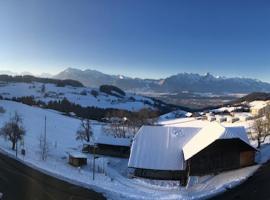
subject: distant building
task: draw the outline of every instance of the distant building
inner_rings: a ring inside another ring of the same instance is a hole
[[[82,166],[87,164],[87,156],[85,154],[78,152],[73,152],[69,153],[69,164],[70,164],[76,167]]]
[[[252,114],[251,113],[247,113],[243,112],[244,113],[235,113],[234,116],[235,117],[239,119],[240,121],[244,122],[250,120],[252,120],[254,118]]]
[[[113,136],[112,134],[108,134],[101,132],[99,132],[95,137],[94,141],[90,144],[84,145],[83,151],[85,152],[89,152],[101,155],[104,155],[118,157],[124,157],[128,158],[130,154],[131,138],[129,137],[126,138]]]
[[[253,116],[260,116],[264,114],[265,112],[269,112],[270,110],[270,101],[254,101],[249,103],[250,107],[250,111]]]
[[[134,175],[136,176],[157,179],[162,179],[185,180],[190,175],[202,175],[220,172],[226,170],[236,169],[254,164],[255,150],[250,144],[245,131],[244,127],[224,127],[215,122],[211,123],[208,122],[208,125],[204,127],[184,127],[162,126],[143,126],[136,135],[132,144],[131,153],[129,160],[128,167],[134,169]]]

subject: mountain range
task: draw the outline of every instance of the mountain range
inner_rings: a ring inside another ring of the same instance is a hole
[[[209,73],[203,75],[192,73],[181,73],[162,79],[149,79],[133,78],[125,76],[119,75],[111,75],[107,74],[94,70],[89,69],[83,70],[72,68],[67,68],[67,69],[52,77],[59,79],[71,79],[79,81],[86,86],[93,87],[98,87],[105,84],[113,85],[125,90],[135,92],[146,92],[169,93],[179,93],[183,92],[198,93],[212,93],[216,94],[229,93],[240,93],[263,92],[270,92],[270,83],[260,81],[255,79],[234,77],[235,78],[220,77],[216,77]]]

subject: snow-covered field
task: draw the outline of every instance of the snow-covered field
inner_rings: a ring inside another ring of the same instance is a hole
[[[84,107],[91,106],[101,108],[113,108],[133,111],[137,111],[143,108],[150,107],[154,104],[153,100],[149,98],[137,95],[133,95],[128,93],[122,98],[111,95],[105,94],[107,93],[98,92],[98,95],[96,97],[91,94],[92,90],[98,91],[92,88],[82,87],[70,87],[72,86],[58,87],[53,84],[45,84],[45,93],[41,89],[44,84],[35,82],[33,83],[0,83],[0,95],[5,98],[19,97],[30,96],[34,97],[36,100],[40,100],[46,103],[52,101],[61,100],[65,98],[72,102],[80,105]],[[152,105],[145,104],[146,101]]]
[[[127,177],[127,159],[105,157],[101,157],[96,161],[97,165],[96,169],[100,172],[96,174],[95,180],[92,180],[92,156],[88,154],[88,165],[80,169],[70,166],[67,162],[68,152],[77,151],[81,149],[81,142],[75,140],[75,134],[81,122],[77,119],[65,116],[57,112],[29,106],[14,102],[1,100],[0,105],[7,111],[0,115],[0,128],[7,121],[15,110],[23,117],[23,122],[27,132],[23,144],[26,151],[25,157],[19,154],[18,159],[25,163],[46,173],[67,181],[101,192],[110,199],[166,199],[170,200],[177,199],[204,199],[236,185],[243,181],[255,172],[259,165],[222,173],[216,176],[194,177],[191,178],[187,187],[180,187],[178,181],[157,181],[137,178],[131,179]],[[39,144],[39,138],[40,134],[44,133],[44,117],[47,116],[47,135],[50,146],[49,157],[45,162],[41,160]],[[11,144],[0,137],[0,144],[1,150],[11,156],[16,155],[11,149]],[[259,159],[265,161],[270,158],[270,146],[264,146],[265,150]],[[94,133],[99,133],[103,129],[97,121],[93,126]]]

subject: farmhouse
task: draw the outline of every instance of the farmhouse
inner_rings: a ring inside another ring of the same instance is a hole
[[[220,172],[225,170],[229,170],[247,166],[254,164],[255,150],[249,143],[244,127],[224,127],[215,122],[208,122],[206,126],[202,127],[184,127],[162,126],[144,126],[139,130],[134,139],[131,150],[128,166],[134,169],[134,175],[137,176],[156,179],[163,179],[184,180],[189,175],[201,175]]]

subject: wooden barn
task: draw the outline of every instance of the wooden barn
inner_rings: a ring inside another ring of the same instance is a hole
[[[135,136],[131,149],[131,154],[129,160],[128,166],[133,169],[133,175],[136,176],[154,179],[181,180],[185,180],[188,175],[202,175],[221,172],[227,170],[236,169],[254,164],[255,152],[256,151],[249,143],[244,127],[224,127],[215,122],[209,122],[207,126],[203,127],[183,127],[161,126],[143,126]]]
[[[187,164],[187,171],[192,175],[202,175],[221,172],[226,170],[230,170],[248,166],[255,164],[255,155],[256,149],[250,145],[246,132],[244,127],[224,127],[217,123],[213,123],[213,124],[205,127],[200,130],[183,148],[184,158]]]

